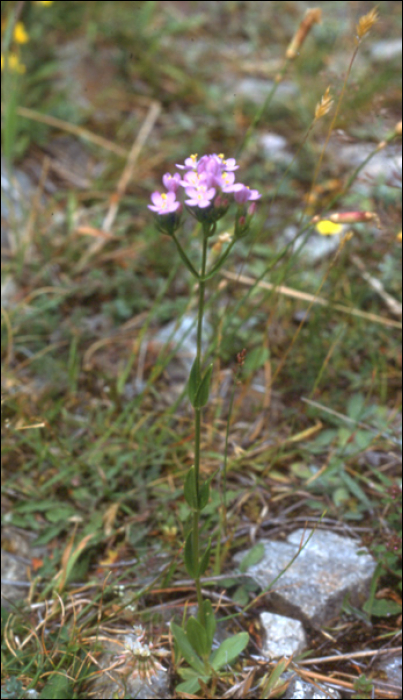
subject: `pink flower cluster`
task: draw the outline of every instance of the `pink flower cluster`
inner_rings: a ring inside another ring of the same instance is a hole
[[[222,200],[222,194],[233,194],[236,202],[240,204],[259,199],[262,195],[256,190],[252,190],[243,184],[235,182],[235,171],[239,168],[234,158],[224,159],[223,154],[203,155],[199,160],[195,154],[186,159],[183,165],[176,164],[179,170],[184,171],[183,176],[177,172],[172,176],[168,173],[163,176],[163,182],[166,193],[154,192],[151,196],[152,204],[147,207],[157,214],[162,215],[177,212],[182,206],[181,202],[177,200],[178,191],[183,188],[186,196],[185,204],[191,207],[197,207],[201,209],[205,209],[214,203],[219,204]]]

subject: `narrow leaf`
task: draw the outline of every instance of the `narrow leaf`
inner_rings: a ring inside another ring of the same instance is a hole
[[[207,505],[209,500],[210,494],[210,486],[209,481],[206,481],[205,483],[201,485],[199,492],[199,507],[200,511],[204,509]]]
[[[195,406],[195,402],[198,390],[200,386],[199,375],[200,375],[198,358],[196,358],[192,366],[188,382],[188,395],[191,403],[194,408]]]
[[[198,574],[199,576],[203,576],[208,566],[210,558],[211,544],[211,539],[210,539],[206,550],[201,559],[199,566]]]
[[[198,562],[195,562],[194,557],[193,547],[192,530],[188,535],[186,540],[184,552],[184,559],[186,570],[190,577],[195,578],[197,577]]]
[[[219,669],[235,660],[246,647],[249,641],[249,636],[247,632],[242,632],[228,639],[226,639],[214,653],[210,659],[210,662],[214,670],[218,671]]]
[[[199,493],[199,506],[200,510],[204,509],[208,503],[210,495],[210,486],[211,482],[217,475],[219,470],[215,470],[217,471],[213,472],[200,488]]]
[[[201,382],[197,390],[195,401],[193,405],[196,408],[201,408],[207,404],[209,399],[209,395],[211,379],[213,368],[213,363],[211,363],[207,369]]]
[[[205,673],[205,667],[203,662],[197,655],[190,643],[183,629],[171,621],[170,627],[178,648],[183,657],[187,662],[197,673],[201,675]]]
[[[184,496],[186,501],[190,508],[194,509],[198,508],[197,494],[196,490],[195,477],[195,471],[194,467],[191,467],[188,472],[185,479],[184,492]]]
[[[206,624],[206,630],[207,640],[210,647],[210,653],[213,644],[214,636],[216,629],[216,621],[214,613],[211,602],[209,599],[205,600],[203,605]]]

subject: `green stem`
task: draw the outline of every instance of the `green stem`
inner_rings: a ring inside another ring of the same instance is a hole
[[[223,254],[210,270],[207,274],[200,278],[204,282],[205,282],[212,278],[219,270],[223,265],[230,253],[236,242],[235,238],[229,245],[226,250]]]
[[[179,241],[173,232],[172,236],[173,240],[174,240],[181,258],[184,263],[193,276],[197,279],[201,278],[200,277],[198,273],[189,259],[182,247]]]
[[[198,384],[201,380],[202,333],[205,299],[205,281],[202,280],[205,276],[207,260],[207,250],[209,226],[206,226],[203,231],[203,246],[201,272],[199,278],[199,293],[198,316],[197,339],[197,354],[196,359],[197,365],[197,378]],[[195,489],[197,496],[197,500],[199,497],[200,452],[201,430],[201,408],[195,408]],[[200,511],[198,507],[193,514],[193,528],[192,532],[193,544],[193,551],[195,559],[198,565],[200,560],[199,547],[199,527]],[[195,581],[198,604],[198,615],[200,623],[205,627],[205,619],[200,579],[198,574]]]

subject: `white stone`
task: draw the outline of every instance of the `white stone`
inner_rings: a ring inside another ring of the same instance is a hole
[[[305,632],[302,624],[300,621],[267,612],[260,614],[260,620],[266,634],[266,638],[263,650],[263,654],[273,659],[280,658],[284,656],[289,657],[300,653],[306,648],[307,642]]]

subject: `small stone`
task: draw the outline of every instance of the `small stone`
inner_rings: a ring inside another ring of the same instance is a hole
[[[302,624],[300,621],[274,614],[266,612],[260,615],[260,621],[266,633],[266,640],[263,649],[263,653],[271,659],[280,658],[284,656],[289,657],[300,653],[307,647],[307,642],[305,632]]]
[[[326,686],[317,684],[315,686],[299,678],[294,678],[289,685],[286,693],[283,697],[288,700],[303,700],[307,699],[312,700],[324,700],[330,698],[338,699],[342,697],[338,692]]]

